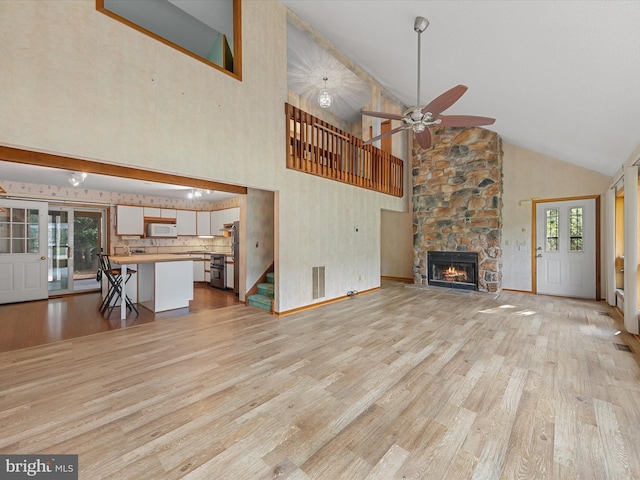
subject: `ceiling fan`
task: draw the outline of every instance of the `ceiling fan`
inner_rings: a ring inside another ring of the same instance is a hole
[[[412,129],[415,135],[416,140],[423,149],[431,149],[432,137],[429,127],[433,125],[448,127],[470,127],[490,125],[496,122],[494,118],[466,115],[442,115],[441,113],[455,103],[467,90],[466,85],[458,85],[445,92],[426,105],[420,105],[420,65],[421,33],[425,31],[429,24],[428,20],[423,17],[416,17],[414,24],[414,29],[418,34],[417,90],[417,105],[408,109],[402,114],[385,113],[385,112],[362,111],[363,115],[402,121],[402,125],[382,134],[372,138],[364,143],[366,145],[385,137],[407,129]]]

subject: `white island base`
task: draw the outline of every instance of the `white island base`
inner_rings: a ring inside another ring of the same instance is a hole
[[[190,301],[194,298],[193,275],[193,259],[167,254],[149,255],[111,256],[112,261],[120,264],[124,275],[128,268],[137,269],[137,303],[142,306],[154,312],[159,312],[188,307]],[[121,304],[121,319],[126,318],[126,307]],[[125,289],[131,289],[128,284]]]
[[[190,302],[194,298],[193,275],[193,261],[178,261],[174,262],[163,262],[138,265],[138,304],[154,312],[159,312],[181,308],[188,307]]]

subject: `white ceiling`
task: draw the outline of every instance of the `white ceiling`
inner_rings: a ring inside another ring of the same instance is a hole
[[[418,35],[412,30],[415,16],[425,16],[431,23],[422,36],[421,104],[458,84],[466,84],[470,90],[445,113],[481,115],[497,118],[490,129],[496,131],[505,141],[612,176],[628,158],[640,142],[640,1],[488,0],[453,1],[405,0],[283,0],[285,4],[407,106],[416,105]]]
[[[83,189],[172,198],[186,200],[188,193],[192,191],[192,187],[144,181],[96,174],[89,174],[81,185],[75,188]],[[0,161],[0,185],[5,181],[11,181],[30,184],[40,185],[44,184],[72,188],[68,180],[74,172],[69,170],[35,166],[10,162]],[[212,202],[224,200],[238,196],[238,194],[218,191],[213,191],[194,200]]]

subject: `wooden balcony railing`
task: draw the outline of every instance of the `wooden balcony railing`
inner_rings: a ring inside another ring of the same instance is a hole
[[[288,141],[287,158],[287,168],[399,197],[403,197],[403,161],[371,145],[364,145],[362,140],[331,125],[289,104],[285,104],[285,112],[287,116],[287,137]]]

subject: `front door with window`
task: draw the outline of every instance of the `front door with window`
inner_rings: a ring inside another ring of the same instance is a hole
[[[537,293],[582,298],[596,298],[596,233],[595,198],[549,202],[540,202],[536,204],[536,281]]]

